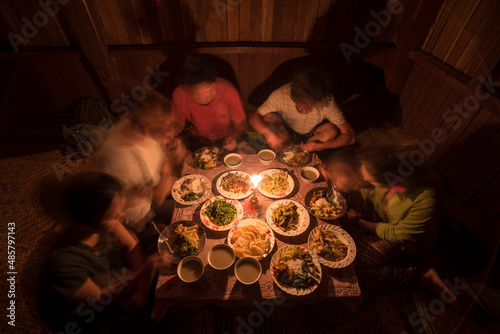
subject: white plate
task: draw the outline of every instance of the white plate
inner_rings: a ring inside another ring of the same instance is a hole
[[[346,267],[351,264],[354,260],[356,256],[356,246],[354,241],[350,235],[344,230],[340,227],[335,225],[328,224],[324,224],[316,227],[310,233],[308,239],[308,247],[311,254],[318,259],[319,262],[324,265],[331,268],[342,268]],[[314,234],[318,229],[331,231],[335,232],[338,239],[344,243],[348,246],[348,250],[347,255],[343,260],[336,262],[330,261],[317,254],[313,251],[311,246]]]
[[[204,202],[209,196],[211,192],[211,184],[210,180],[206,177],[202,175],[198,174],[190,174],[192,175],[187,175],[177,180],[173,185],[171,193],[173,198],[176,202],[180,204],[189,206],[198,204]],[[183,200],[181,196],[182,196],[180,188],[184,181],[193,179],[199,179],[203,188],[203,193],[202,197],[196,200],[192,201],[187,201]]]
[[[269,238],[270,243],[268,248],[262,257],[256,258],[258,260],[265,258],[271,252],[274,247],[275,243],[275,237],[273,232],[266,223],[260,220],[254,219],[246,219],[241,221],[238,225],[230,230],[227,239],[228,245],[233,248],[233,244],[231,241],[233,233],[238,229],[246,226],[257,225],[261,225],[265,226],[268,230],[267,234]]]
[[[217,181],[216,184],[216,188],[222,196],[223,196],[230,199],[242,199],[247,197],[251,195],[253,191],[254,187],[253,188],[253,183],[250,179],[250,174],[240,171],[228,171],[220,176]],[[223,189],[222,186],[222,181],[225,177],[229,175],[230,174],[239,174],[243,176],[247,176],[249,177],[249,181],[250,186],[248,191],[244,193],[239,192],[239,193],[230,192]]]
[[[316,258],[312,255],[312,260],[319,272],[320,277],[320,281],[309,289],[298,289],[281,284],[274,276],[274,271],[273,266],[278,263],[282,253],[287,247],[293,247],[301,249],[302,251],[309,252],[308,250],[302,247],[287,245],[277,250],[271,259],[270,265],[272,270],[273,279],[276,285],[285,292],[289,294],[297,296],[301,296],[309,294],[315,290],[316,290],[320,283],[322,275],[322,269],[320,264]]]
[[[272,193],[268,192],[262,188],[261,182],[257,185],[257,189],[265,196],[271,198],[282,198],[287,196],[293,191],[294,187],[294,183],[293,179],[289,173],[288,174],[287,179],[288,183],[288,187],[284,190],[280,192],[276,193]],[[265,170],[259,174],[263,179],[265,174],[266,175],[270,176],[274,174],[280,173],[284,173],[284,171],[280,169],[268,169],[266,170]]]
[[[268,208],[266,212],[266,220],[270,227],[277,233],[281,235],[288,236],[296,236],[302,234],[308,227],[310,222],[310,218],[308,213],[304,206],[297,202],[292,200],[279,200],[272,203]],[[291,202],[297,206],[298,220],[298,225],[296,230],[284,231],[273,222],[272,218],[272,214],[275,209],[281,204],[287,204]]]
[[[237,225],[241,219],[243,214],[243,208],[240,202],[236,200],[227,199],[222,196],[216,196],[206,201],[203,205],[200,212],[200,216],[203,224],[208,228],[217,231],[225,231],[229,230]],[[236,209],[236,216],[229,224],[222,226],[217,225],[212,223],[209,218],[205,213],[208,205],[217,200],[223,200],[227,202],[232,204]]]

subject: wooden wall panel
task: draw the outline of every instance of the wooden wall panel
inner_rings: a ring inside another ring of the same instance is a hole
[[[470,77],[470,86],[475,87],[479,76],[485,77],[489,74],[500,59],[500,20],[500,2],[493,0],[475,0],[471,1],[459,0],[448,0],[444,3],[422,48],[429,53]]]

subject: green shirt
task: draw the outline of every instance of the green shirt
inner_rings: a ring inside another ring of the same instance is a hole
[[[424,252],[429,249],[436,240],[438,235],[439,222],[436,212],[436,193],[434,189],[421,187],[411,187],[402,192],[396,192],[388,202],[386,195],[389,190],[388,188],[376,187],[372,189],[366,189],[360,190],[363,198],[371,200],[376,211],[383,221],[376,226],[375,233],[381,239],[400,244],[403,250],[413,254],[419,254]]]

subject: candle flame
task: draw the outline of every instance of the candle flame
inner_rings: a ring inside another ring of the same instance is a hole
[[[254,187],[257,187],[258,183],[262,180],[262,177],[259,175],[252,175],[250,178],[254,185]]]

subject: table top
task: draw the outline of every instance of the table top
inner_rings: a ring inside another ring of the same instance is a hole
[[[333,269],[322,266],[323,273],[321,282],[316,290],[306,296],[294,296],[284,293],[273,281],[270,265],[271,257],[278,249],[287,245],[295,245],[307,248],[307,239],[310,232],[314,227],[327,223],[310,215],[310,224],[306,231],[297,236],[287,237],[274,232],[276,239],[276,244],[269,255],[260,261],[262,266],[262,275],[257,283],[250,285],[245,285],[237,281],[234,272],[234,263],[228,270],[215,270],[208,264],[207,257],[209,251],[214,245],[227,242],[228,231],[216,231],[206,228],[201,221],[200,210],[203,204],[187,206],[176,203],[173,214],[172,222],[187,220],[195,222],[204,228],[207,237],[205,246],[199,256],[205,265],[204,275],[195,283],[184,283],[175,275],[177,264],[168,270],[160,272],[155,292],[156,302],[153,318],[160,319],[166,314],[168,307],[173,304],[196,307],[209,303],[225,306],[244,304],[251,304],[253,300],[260,300],[265,299],[280,300],[286,296],[286,305],[292,305],[300,302],[305,303],[319,302],[327,298],[348,297],[361,297],[361,292],[354,269],[352,264],[343,269]],[[243,163],[236,169],[251,174],[258,174],[266,169],[277,168],[287,170],[292,177],[295,184],[292,193],[284,198],[291,199],[305,206],[304,198],[309,190],[327,185],[322,178],[313,183],[307,183],[302,180],[299,174],[302,167],[287,167],[276,160],[267,165],[262,164],[255,154],[243,155]],[[192,156],[185,158],[182,175],[200,174],[205,176],[212,181],[212,193],[209,198],[220,195],[215,186],[218,178],[229,169],[224,165],[208,170],[204,170],[194,167]],[[249,201],[252,196],[240,200],[244,210],[243,218],[256,218],[266,222],[265,215],[267,209],[275,200],[266,197],[256,191],[260,206],[258,210],[250,210]],[[315,166],[321,162],[314,153],[308,166]]]

